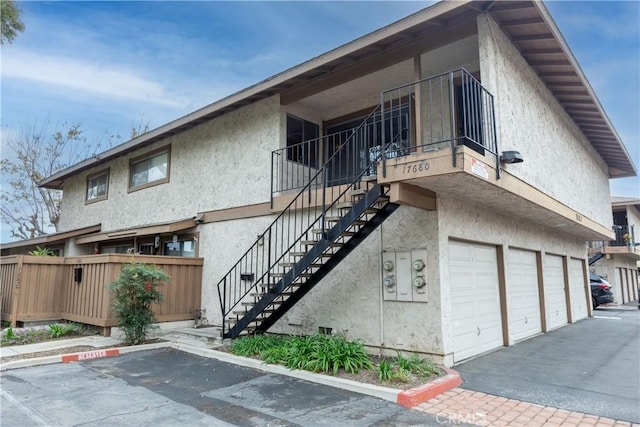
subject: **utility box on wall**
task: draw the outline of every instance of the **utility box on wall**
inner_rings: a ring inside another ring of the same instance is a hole
[[[383,300],[388,301],[421,302],[427,302],[427,286],[428,288],[427,277],[426,258],[427,252],[424,248],[408,251],[393,251],[383,252],[382,257],[382,262],[383,280],[381,285],[383,288]]]

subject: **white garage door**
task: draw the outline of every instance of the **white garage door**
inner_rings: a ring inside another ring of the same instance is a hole
[[[542,332],[538,283],[538,274],[536,252],[514,249],[509,249],[508,256],[508,276],[507,287],[509,322],[509,333],[512,341],[518,341]]]
[[[624,269],[620,268],[616,268],[617,271],[618,269],[618,276],[620,279],[621,286],[623,290],[623,303],[626,303],[632,300],[629,292],[628,284],[626,279],[626,275],[624,273]]]
[[[569,259],[569,282],[572,317],[572,321],[574,322],[588,316],[586,303],[586,299],[582,261],[577,259]]]
[[[554,255],[545,255],[544,268],[545,309],[547,330],[550,330],[559,327],[568,323],[563,266],[562,257]]]
[[[475,244],[450,241],[449,246],[449,263],[454,349],[454,363],[470,357],[503,346],[503,341],[496,251],[495,247]]]

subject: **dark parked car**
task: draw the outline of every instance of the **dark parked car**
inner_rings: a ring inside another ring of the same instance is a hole
[[[590,285],[593,304],[593,308],[597,307],[601,304],[612,303],[614,300],[613,294],[611,290],[611,286],[608,281],[601,276],[594,274],[590,274]]]

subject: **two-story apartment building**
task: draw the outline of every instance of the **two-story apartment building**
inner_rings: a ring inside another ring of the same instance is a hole
[[[589,242],[589,255],[590,271],[607,279],[611,285],[614,296],[614,302],[624,304],[638,299],[638,270],[640,266],[640,199],[621,197],[612,197],[611,207],[612,205],[614,239],[605,241]]]
[[[423,352],[448,365],[587,317],[590,313],[586,241],[613,239],[608,179],[636,175],[635,166],[547,9],[539,1],[444,1],[292,68],[45,179],[40,185],[64,190],[60,227],[65,232],[87,228],[92,231],[65,239],[64,255],[133,251],[148,254],[204,257],[203,302],[210,324],[222,325],[227,338],[248,330],[284,333],[342,333],[377,349]]]

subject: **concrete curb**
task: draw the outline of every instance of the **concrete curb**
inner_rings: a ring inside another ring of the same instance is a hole
[[[282,366],[265,364],[259,360],[233,355],[223,352],[210,349],[205,349],[183,344],[177,344],[172,348],[204,357],[211,357],[226,362],[256,369],[266,372],[283,375],[316,383],[326,385],[345,390],[368,395],[389,401],[396,402],[399,390],[391,388],[361,383],[346,379],[299,370],[291,370]]]
[[[462,383],[462,379],[456,371],[444,367],[446,375],[419,387],[407,390],[402,390],[354,381],[342,378],[300,370],[291,370],[283,366],[266,364],[258,360],[234,355],[224,352],[183,343],[169,342],[120,347],[36,358],[18,360],[1,364],[0,371],[31,367],[59,363],[66,363],[110,357],[115,357],[122,354],[165,348],[171,348],[201,357],[212,358],[229,363],[259,370],[265,372],[287,376],[362,394],[393,402],[409,408],[426,401],[442,393],[458,386]]]
[[[116,347],[108,349],[96,350],[91,350],[84,352],[72,353],[36,358],[16,360],[0,364],[0,371],[5,371],[15,369],[31,367],[59,363],[65,363],[83,360],[87,360],[108,357],[113,357],[121,354],[125,354],[137,351],[151,350],[160,348],[171,347],[171,342],[163,342],[162,343],[146,344],[135,346]]]
[[[446,375],[421,386],[401,392],[398,395],[397,403],[405,407],[410,408],[433,398],[440,394],[457,387],[462,384],[462,379],[458,372],[452,369],[444,367]]]

